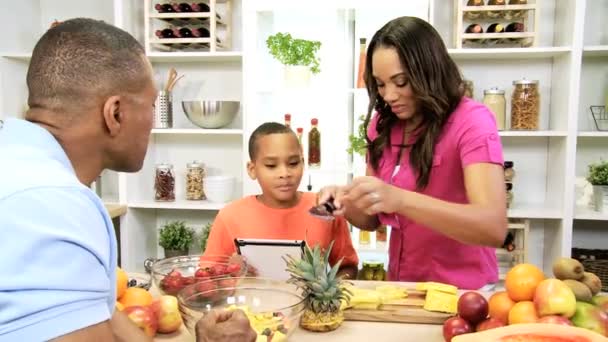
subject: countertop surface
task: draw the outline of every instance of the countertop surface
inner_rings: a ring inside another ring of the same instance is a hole
[[[104,203],[104,205],[110,216],[113,219],[120,216],[124,215],[126,213],[127,207],[128,206],[124,205],[113,203]]]

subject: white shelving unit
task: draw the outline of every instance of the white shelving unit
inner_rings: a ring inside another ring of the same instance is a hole
[[[204,52],[148,52],[158,78],[164,79],[172,66],[185,76],[174,92],[174,129],[154,130],[143,169],[137,174],[103,173],[103,200],[126,204],[129,209],[121,219],[122,263],[127,270],[142,270],[145,257],[163,256],[157,244],[157,229],[168,220],[181,219],[198,229],[211,220],[223,205],[205,202],[193,203],[182,200],[185,164],[195,159],[205,162],[211,174],[230,174],[238,178],[234,198],[258,192],[257,184],[246,177],[247,141],[250,134],[261,122],[272,120],[282,122],[284,113],[292,113],[292,126],[309,129],[311,117],[319,117],[322,139],[322,168],[306,170],[301,189],[305,189],[311,176],[313,192],[325,184],[347,182],[351,176],[363,174],[360,158],[351,159],[346,153],[348,135],[355,129],[358,117],[366,111],[367,97],[364,89],[353,89],[357,68],[359,37],[369,38],[387,21],[400,15],[416,15],[430,21],[444,38],[450,54],[460,67],[465,77],[474,81],[474,97],[481,101],[484,89],[496,86],[505,90],[509,110],[512,82],[523,77],[539,80],[541,97],[540,131],[500,131],[506,159],[515,162],[514,203],[508,214],[510,218],[520,218],[529,220],[527,260],[548,270],[554,257],[570,254],[571,247],[608,246],[608,235],[601,233],[608,216],[575,206],[574,179],[585,175],[587,164],[600,158],[608,159],[608,132],[597,132],[589,112],[589,106],[605,104],[608,83],[608,40],[603,20],[608,14],[608,2],[601,0],[539,0],[537,46],[529,48],[458,49],[454,44],[454,2],[439,0],[409,2],[349,0],[299,2],[274,0],[231,1],[232,47],[226,51]],[[129,31],[143,43],[145,35],[144,0],[97,1],[93,4],[76,0],[27,0],[11,3],[11,10],[0,13],[1,24],[16,34],[8,35],[0,48],[0,117],[21,116],[25,109],[27,94],[25,75],[34,44],[52,21],[84,16],[104,20]],[[268,55],[265,43],[267,35],[287,30],[295,36],[321,41],[321,74],[313,76],[309,90],[289,90],[282,87],[282,66]],[[241,100],[241,111],[232,124],[220,130],[203,130],[192,125],[183,114],[179,101],[190,99]],[[177,174],[176,203],[152,202],[154,165],[161,162],[173,162]],[[386,256],[386,249],[360,248],[362,259]]]

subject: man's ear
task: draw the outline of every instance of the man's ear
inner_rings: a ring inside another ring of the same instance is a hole
[[[247,172],[249,176],[252,180],[256,180],[257,179],[255,171],[255,167],[254,162],[250,161],[247,164]]]
[[[107,98],[103,105],[103,115],[104,125],[107,129],[111,137],[113,137],[119,134],[124,118],[124,116],[121,110],[121,96],[112,96]]]

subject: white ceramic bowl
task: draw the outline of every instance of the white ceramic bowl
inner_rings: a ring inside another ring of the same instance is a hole
[[[231,201],[233,197],[235,185],[235,178],[231,176],[207,176],[204,181],[204,189],[207,199],[212,202],[219,203],[225,203]]]

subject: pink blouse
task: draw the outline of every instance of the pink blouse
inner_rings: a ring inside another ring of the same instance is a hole
[[[436,281],[452,284],[464,289],[477,289],[489,283],[498,282],[498,270],[495,249],[464,244],[415,222],[404,216],[395,214],[379,214],[381,223],[392,226],[389,249],[389,279],[395,281]],[[468,165],[479,163],[503,164],[502,146],[493,114],[483,105],[464,96],[455,111],[451,114],[435,147],[431,172],[428,185],[421,193],[439,199],[456,203],[468,203],[464,181],[463,169]],[[380,161],[376,176],[388,183],[407,190],[416,191],[416,176],[409,163],[409,149],[404,149],[402,160],[395,175],[396,164],[403,135],[404,122],[400,121],[391,130],[391,146],[386,148]],[[377,114],[370,123],[367,134],[372,140],[377,137],[376,126],[379,118]],[[413,143],[416,137],[412,137],[409,143]]]

